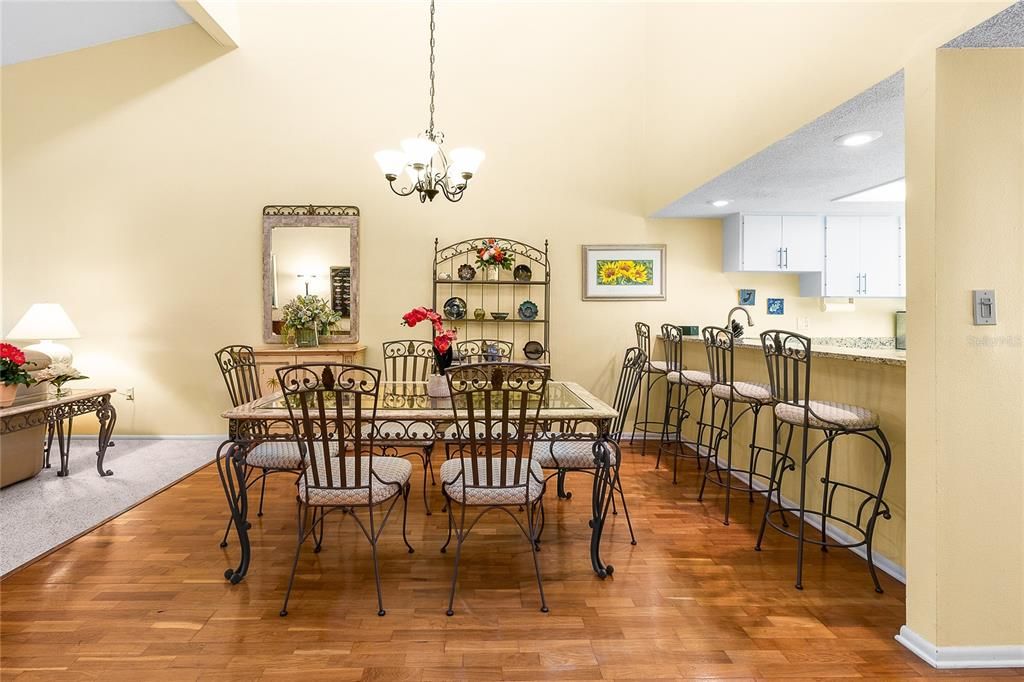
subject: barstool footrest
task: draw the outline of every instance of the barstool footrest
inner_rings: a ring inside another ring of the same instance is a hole
[[[804,539],[805,543],[832,548],[839,548],[852,549],[866,545],[868,541],[867,530],[862,528],[843,518],[830,514],[823,514],[818,511],[804,510],[805,522],[809,516],[819,519],[823,518],[841,525],[842,529],[856,532],[860,537],[858,541],[845,543],[836,540],[826,541],[810,536],[805,532]],[[767,512],[767,525],[784,535],[799,541],[798,532],[779,525],[771,518],[776,515],[781,518],[783,514],[788,513],[799,520],[800,509],[796,507],[777,507]],[[821,522],[817,524],[816,532],[820,532]]]

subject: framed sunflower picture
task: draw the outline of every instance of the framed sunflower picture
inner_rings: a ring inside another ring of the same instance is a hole
[[[582,249],[583,261],[583,275],[582,300],[666,300],[665,277],[665,245],[584,245]]]

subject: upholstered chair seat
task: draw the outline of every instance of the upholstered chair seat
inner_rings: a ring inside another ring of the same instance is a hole
[[[715,384],[712,388],[712,393],[714,397],[725,400],[734,400],[738,402],[765,405],[772,403],[770,386],[766,384],[737,381],[732,384],[732,391],[729,384]]]
[[[673,371],[668,373],[667,380],[673,383],[706,388],[711,386],[713,382],[709,372],[697,370],[684,370],[678,371]]]
[[[857,430],[866,430],[878,428],[879,422],[878,415],[871,411],[858,406],[835,402],[811,400],[807,404],[809,409],[808,424],[811,428],[830,430],[834,429]],[[802,406],[789,403],[778,403],[775,408],[775,414],[781,421],[798,426],[803,426],[805,417],[805,411]]]
[[[356,482],[355,457],[345,457],[346,480],[350,486],[363,486],[361,487],[327,487],[319,488],[314,485],[314,475],[311,467],[307,468],[307,475],[300,480],[299,495],[304,502],[311,505],[350,506],[364,506],[370,504],[371,492],[374,505],[386,501],[401,493],[402,489],[411,477],[412,464],[404,458],[378,456],[373,458],[373,475],[370,475],[369,457],[363,457],[360,466],[360,481]],[[329,463],[332,469],[331,479],[336,485],[340,485],[341,477],[341,458],[332,458]],[[316,462],[318,477],[322,484],[326,484],[327,473],[323,458],[317,458]]]
[[[596,441],[592,439],[578,440],[557,440],[558,434],[539,435],[533,446],[533,461],[539,463],[541,467],[548,469],[592,469],[596,468],[593,448]],[[608,448],[612,461],[613,466],[617,464],[617,455],[615,449]],[[543,437],[550,440],[539,440]]]
[[[523,505],[539,501],[544,489],[544,476],[540,463],[531,460],[528,468],[523,461],[517,479],[514,460],[507,460],[503,484],[509,487],[485,487],[484,473],[480,474],[480,488],[473,485],[473,468],[477,465],[483,468],[485,461],[481,460],[454,458],[442,464],[440,471],[442,486],[448,496],[461,504],[470,505]],[[500,458],[492,458],[492,471],[500,475]],[[465,467],[465,476],[463,476],[463,463]]]

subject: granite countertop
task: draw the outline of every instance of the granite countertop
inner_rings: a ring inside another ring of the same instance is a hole
[[[862,348],[828,345],[816,345],[812,342],[811,356],[817,357],[895,366],[906,366],[906,351],[889,348]],[[761,350],[760,338],[744,338],[735,341],[735,347]],[[685,342],[704,344],[701,337],[684,337]]]

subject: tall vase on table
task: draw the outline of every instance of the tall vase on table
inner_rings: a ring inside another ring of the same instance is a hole
[[[0,407],[10,406],[15,400],[19,385],[30,386],[35,380],[29,375],[25,355],[17,346],[0,342]]]

